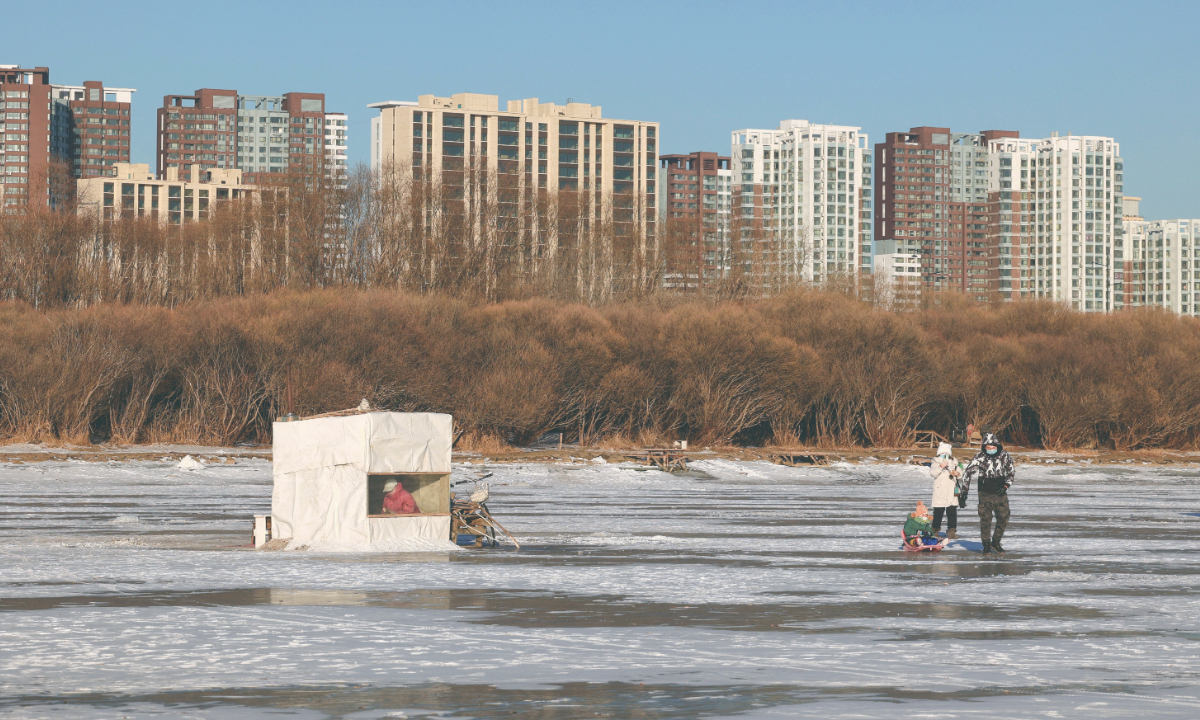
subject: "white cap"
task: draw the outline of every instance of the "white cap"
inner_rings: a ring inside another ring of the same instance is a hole
[[[384,486],[384,493],[386,494],[391,492],[397,487],[398,483],[396,480],[389,480]]]

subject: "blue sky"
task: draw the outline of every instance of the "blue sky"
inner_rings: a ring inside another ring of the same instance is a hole
[[[558,102],[572,99],[602,105],[606,116],[661,121],[664,152],[727,151],[732,129],[775,126],[784,117],[862,126],[874,143],[886,133],[920,125],[950,126],[955,132],[1014,128],[1030,138],[1065,132],[1113,136],[1122,144],[1126,194],[1143,196],[1143,214],[1151,218],[1200,216],[1200,2],[693,2],[328,2],[210,1],[197,5],[133,2],[98,3],[41,1],[7,19],[0,63],[50,66],[52,82],[74,84],[95,78],[111,86],[135,87],[133,161],[152,162],[154,111],[164,95],[189,93],[200,87],[233,88],[245,93],[325,92],[329,108],[351,114],[351,161],[367,161],[371,102],[468,91]]]

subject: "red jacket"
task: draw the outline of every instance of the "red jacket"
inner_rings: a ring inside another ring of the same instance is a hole
[[[395,514],[412,514],[418,512],[417,505],[412,495],[400,485],[397,485],[392,492],[385,496],[383,503],[383,508],[386,513]]]

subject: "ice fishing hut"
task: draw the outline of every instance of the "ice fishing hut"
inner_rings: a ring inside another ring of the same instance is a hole
[[[273,423],[273,481],[271,533],[273,539],[291,539],[290,546],[364,547],[393,540],[419,538],[450,539],[450,482],[452,439],[452,416],[446,414],[422,413],[364,412]],[[419,511],[415,514],[389,515],[383,511],[384,485],[394,479],[412,495]]]

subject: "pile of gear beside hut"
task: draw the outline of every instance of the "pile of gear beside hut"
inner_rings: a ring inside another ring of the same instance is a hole
[[[273,424],[273,486],[271,515],[255,517],[254,546],[295,549],[386,550],[403,546],[406,541],[446,540],[462,547],[497,547],[505,538],[519,548],[517,541],[496,521],[487,507],[488,487],[484,485],[469,496],[451,497],[452,416],[445,414],[372,411],[366,401],[359,408],[305,418],[290,414]]]
[[[485,483],[467,495],[456,495],[451,501],[451,536],[457,545],[467,547],[498,547],[501,535],[507,538],[520,550],[520,544],[491,514],[486,504],[490,494],[489,485]],[[487,479],[491,472],[479,479]]]

